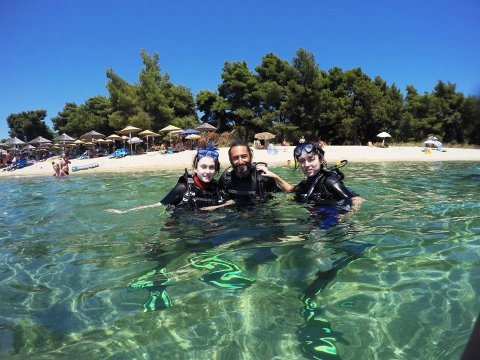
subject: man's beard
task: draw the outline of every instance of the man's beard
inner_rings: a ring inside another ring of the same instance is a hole
[[[243,178],[247,177],[250,173],[250,168],[248,165],[244,165],[242,166],[238,166],[234,167],[235,175],[239,178]]]

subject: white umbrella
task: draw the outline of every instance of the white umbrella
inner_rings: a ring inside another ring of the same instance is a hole
[[[132,145],[135,144],[135,148],[136,150],[136,145],[143,142],[144,141],[137,137],[133,137],[128,140],[128,141],[130,144],[131,148],[131,152],[133,153],[132,149]]]
[[[377,137],[379,137],[383,139],[382,144],[383,146],[385,142],[385,138],[389,137],[390,139],[391,137],[391,135],[386,132],[382,132],[378,134]]]
[[[382,132],[378,134],[377,137],[383,138],[390,137],[392,136],[388,133],[386,132]]]

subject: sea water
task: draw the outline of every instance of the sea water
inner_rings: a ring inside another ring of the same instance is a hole
[[[125,209],[157,202],[177,181],[179,174],[175,172],[132,174],[96,174],[76,173],[63,180],[50,177],[12,178],[1,180],[0,211],[0,357],[4,359],[39,359],[62,358],[89,359],[298,359],[318,358],[349,359],[453,359],[460,358],[480,308],[480,164],[468,162],[396,163],[351,164],[344,168],[346,185],[366,199],[358,212],[333,227],[323,226],[322,217],[304,205],[295,203],[289,194],[277,194],[266,204],[245,208],[230,207],[214,211],[185,211],[174,214],[162,207],[121,214],[108,213],[108,208]],[[290,168],[272,168],[294,184],[302,178]]]

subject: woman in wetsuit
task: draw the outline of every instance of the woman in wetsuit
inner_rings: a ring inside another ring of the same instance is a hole
[[[325,152],[317,143],[307,142],[296,147],[294,150],[295,168],[299,166],[306,178],[290,190],[295,192],[297,201],[308,203],[313,205],[318,215],[323,218],[320,228],[327,228],[337,224],[339,220],[347,214],[350,214],[357,209],[363,201],[363,199],[346,187],[343,182],[344,175],[340,171],[338,166],[333,168],[327,168],[324,156]],[[345,160],[341,163],[346,164]]]
[[[122,214],[127,212],[136,211],[143,209],[157,207],[163,205],[172,205],[176,207],[189,208],[199,208],[221,204],[224,202],[218,184],[214,179],[214,177],[220,168],[218,157],[218,152],[212,148],[206,149],[199,149],[196,154],[193,161],[193,175],[188,174],[187,171],[181,176],[173,189],[159,202],[154,204],[137,207],[123,211],[114,209],[109,209],[106,211]]]

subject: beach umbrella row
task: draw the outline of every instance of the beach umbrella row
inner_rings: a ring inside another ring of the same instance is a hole
[[[132,134],[137,134],[146,138],[146,143],[148,148],[149,138],[161,137],[161,135],[150,130],[144,130],[130,125],[117,132],[121,134],[128,134],[128,137],[112,134],[106,137],[102,134],[93,130],[84,134],[77,140],[65,133],[63,133],[53,139],[54,142],[62,144],[64,148],[69,145],[91,145],[95,142],[104,144],[113,141],[121,140],[125,142],[128,138],[132,149],[132,144],[136,144],[144,141],[137,137],[132,139]],[[41,136],[39,136],[27,143],[16,137],[11,138],[5,143],[0,143],[0,149],[8,149],[14,151],[18,151],[18,146],[28,144],[21,150],[32,150],[36,149],[35,145],[38,147],[47,147],[51,145],[52,141]],[[186,139],[191,140],[200,139],[200,131],[216,131],[215,127],[207,123],[204,123],[194,129],[183,130],[173,125],[169,125],[158,131],[161,132],[167,132],[171,135],[176,134],[186,135]]]

